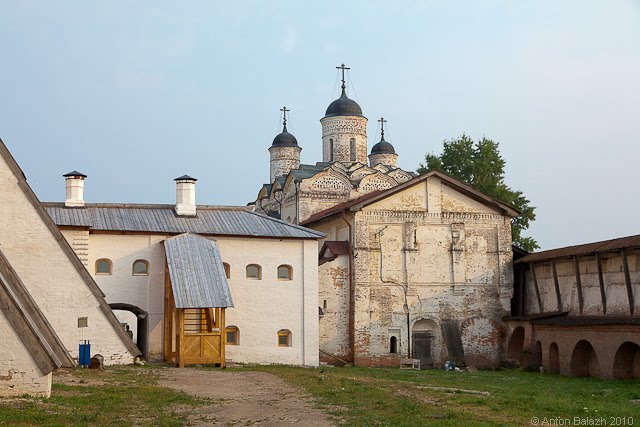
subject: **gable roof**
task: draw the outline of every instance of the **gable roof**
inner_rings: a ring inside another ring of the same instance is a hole
[[[519,264],[544,261],[553,259],[564,258],[568,258],[576,256],[585,256],[594,255],[599,253],[612,252],[618,252],[622,250],[640,249],[640,235],[629,236],[602,241],[565,247],[532,253],[524,256],[513,263]]]
[[[519,216],[520,212],[511,206],[491,197],[456,179],[448,175],[438,171],[431,171],[426,174],[419,176],[386,190],[377,190],[355,199],[316,213],[300,224],[305,225],[328,217],[338,212],[347,210],[356,211],[361,209],[366,206],[425,181],[431,177],[436,177],[440,179],[442,183],[483,204],[499,211],[508,216],[513,217]]]
[[[49,231],[58,243],[60,248],[83,280],[98,302],[100,308],[118,336],[132,355],[136,356],[142,354],[122,327],[106,301],[105,296],[95,282],[49,215],[29,185],[23,172],[15,160],[2,140],[0,138],[0,154],[18,180],[17,185],[22,191]]]
[[[66,348],[49,323],[10,264],[4,254],[0,249],[0,308],[13,328],[17,335],[28,350],[39,369],[43,374],[47,374],[60,367],[73,367],[74,363]]]
[[[164,240],[170,278],[176,308],[200,308],[233,307],[233,303],[220,253],[215,241],[193,234],[187,233]]]
[[[120,231],[174,234],[193,233],[207,235],[305,239],[318,239],[324,237],[322,233],[265,215],[249,211],[246,207],[197,206],[197,215],[192,217],[177,216],[173,205],[147,204],[86,204],[83,208],[65,207],[63,203],[44,203],[45,208],[57,226],[83,227],[98,231]]]
[[[350,243],[347,241],[325,241],[319,253],[319,265],[332,261],[340,255],[348,255],[350,252]]]

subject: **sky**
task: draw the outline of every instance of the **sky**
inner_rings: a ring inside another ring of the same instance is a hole
[[[329,103],[339,96],[338,64],[351,66],[348,92],[368,118],[369,149],[379,140],[378,117],[387,119],[385,135],[399,153],[398,166],[415,171],[427,153],[440,153],[443,141],[465,133],[475,139],[486,137],[498,142],[506,164],[506,184],[524,193],[536,208],[537,219],[525,234],[535,237],[543,249],[640,234],[640,194],[637,175],[640,156],[640,1],[325,1],[321,2],[267,1],[112,1],[106,2],[5,0],[0,7],[0,136],[22,167],[32,187],[42,201],[64,201],[64,173],[76,169],[88,175],[84,194],[87,202],[175,203],[175,177],[185,174],[198,178],[197,203],[240,206],[254,200],[262,184],[269,180],[269,145],[281,128],[280,107],[291,108],[289,128],[302,147],[302,163],[321,162],[321,119]]]

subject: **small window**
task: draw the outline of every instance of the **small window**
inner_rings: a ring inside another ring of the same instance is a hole
[[[112,264],[111,260],[107,259],[98,259],[95,264],[95,274],[98,275],[111,275],[112,273]]]
[[[292,269],[290,266],[286,265],[280,265],[277,270],[278,281],[279,280],[292,280]]]
[[[133,263],[132,274],[135,275],[145,275],[145,276],[149,274],[149,265],[148,261],[144,260],[137,260]]]
[[[229,345],[239,345],[239,329],[235,326],[229,326],[225,328],[226,336],[226,344]]]
[[[393,335],[390,339],[390,353],[394,354],[398,353],[397,338],[394,336]]]
[[[227,263],[223,263],[224,271],[225,271],[225,275],[227,279],[230,279],[230,265]]]
[[[278,346],[281,347],[291,347],[291,332],[288,330],[281,330],[279,331],[278,332]]]
[[[260,266],[256,264],[251,264],[246,266],[246,277],[250,279],[259,280],[261,279],[261,266]]]
[[[356,161],[356,142],[355,138],[351,138],[350,141],[350,160],[352,161]]]
[[[334,159],[334,142],[332,138],[329,141],[329,160],[331,163]]]

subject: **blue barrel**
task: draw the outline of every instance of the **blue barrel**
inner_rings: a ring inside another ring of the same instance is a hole
[[[88,340],[84,340],[79,346],[79,365],[82,367],[89,367],[90,365],[90,343]]]

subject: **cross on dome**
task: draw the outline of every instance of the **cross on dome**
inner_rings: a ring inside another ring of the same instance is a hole
[[[291,111],[289,108],[288,110],[286,106],[284,106],[279,110],[283,112],[283,124],[285,127],[287,122],[287,118],[286,115],[288,114],[286,113]]]
[[[346,88],[345,72],[346,70],[350,70],[350,67],[345,66],[345,64],[344,63],[339,66],[335,68],[338,69],[340,69],[342,74],[342,91],[344,92]]]
[[[382,117],[377,121],[381,123],[381,139],[384,139],[384,123],[388,122]]]

